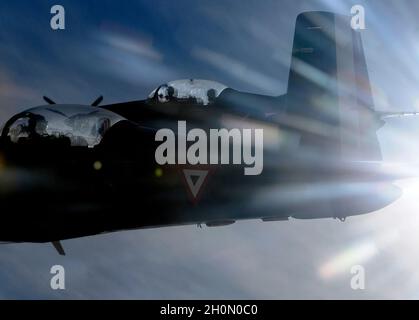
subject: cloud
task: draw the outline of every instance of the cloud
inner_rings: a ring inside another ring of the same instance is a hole
[[[249,67],[237,60],[217,52],[207,49],[198,47],[193,49],[192,54],[194,57],[208,63],[221,71],[225,72],[241,81],[246,83],[261,91],[276,94],[278,93],[283,84],[276,79],[261,73]]]
[[[141,38],[134,39],[117,33],[112,32],[104,33],[99,34],[99,38],[103,39],[104,43],[116,50],[122,51],[134,55],[158,61],[162,61],[162,54],[160,53],[153,47],[151,42]]]
[[[94,66],[95,72],[105,74],[106,76],[117,77],[129,83],[133,86],[157,86],[158,84],[168,82],[176,77],[177,71],[174,67],[167,65],[164,60],[164,55],[158,51],[152,46],[152,42],[139,38],[135,38],[113,32],[104,32],[95,34],[92,49],[93,53],[100,62]]]

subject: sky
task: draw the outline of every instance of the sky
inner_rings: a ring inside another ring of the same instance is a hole
[[[143,99],[158,85],[174,79],[195,78],[214,80],[239,90],[278,96],[286,92],[295,18],[303,11],[322,10],[348,14],[353,4],[363,4],[366,10],[366,29],[362,34],[376,107],[382,110],[419,110],[418,74],[419,60],[419,23],[413,14],[419,10],[419,3],[407,0],[389,1],[290,0],[238,1],[229,0],[129,1],[0,1],[0,121],[4,122],[17,112],[43,103],[42,96],[46,95],[60,103],[90,103],[103,94],[106,103]],[[200,229],[193,226],[131,231],[63,241],[67,256],[61,258],[50,244],[13,244],[0,246],[0,298],[9,299],[242,299],[414,299],[419,297],[419,221],[417,200],[419,196],[419,178],[396,182],[405,191],[401,198],[386,208],[367,215],[350,218],[344,223],[331,219],[264,223],[260,221],[243,221],[229,227]],[[406,161],[415,163],[419,148],[419,118],[412,117],[405,119],[392,119],[378,132],[385,162]],[[50,28],[50,9],[55,3],[64,6],[66,14],[66,30],[54,31]],[[53,291],[50,286],[50,268],[58,263],[66,269],[66,290]],[[350,285],[351,278],[350,267],[358,264],[364,265],[366,272],[366,289],[354,291]]]

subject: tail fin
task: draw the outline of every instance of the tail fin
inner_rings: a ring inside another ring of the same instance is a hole
[[[287,113],[310,125],[319,126],[321,134],[304,134],[301,139],[301,146],[319,148],[328,154],[351,160],[377,161],[382,159],[376,132],[381,124],[375,112],[366,62],[360,33],[351,28],[349,17],[326,12],[307,12],[299,15],[296,22],[291,66],[288,83],[287,102]]]

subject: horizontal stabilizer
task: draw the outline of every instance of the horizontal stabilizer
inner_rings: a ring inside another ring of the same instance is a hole
[[[383,112],[377,111],[381,119],[391,118],[393,117],[397,117],[414,116],[419,115],[419,111],[408,111],[402,112],[404,111],[387,112]]]

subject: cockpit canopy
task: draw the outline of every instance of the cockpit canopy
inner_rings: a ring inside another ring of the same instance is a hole
[[[186,103],[192,103],[204,105],[208,105],[214,102],[217,97],[221,94],[221,92],[227,88],[225,85],[214,81],[194,79],[187,79],[183,80],[178,80],[169,82],[160,86],[151,92],[148,99],[156,103],[165,103],[169,102]]]
[[[71,146],[93,147],[99,144],[105,132],[112,126],[124,118],[110,111],[94,107],[78,105],[55,105],[51,106],[44,106],[32,108],[17,115],[10,120],[3,129],[2,135],[8,136],[11,142],[15,143],[58,140]]]

